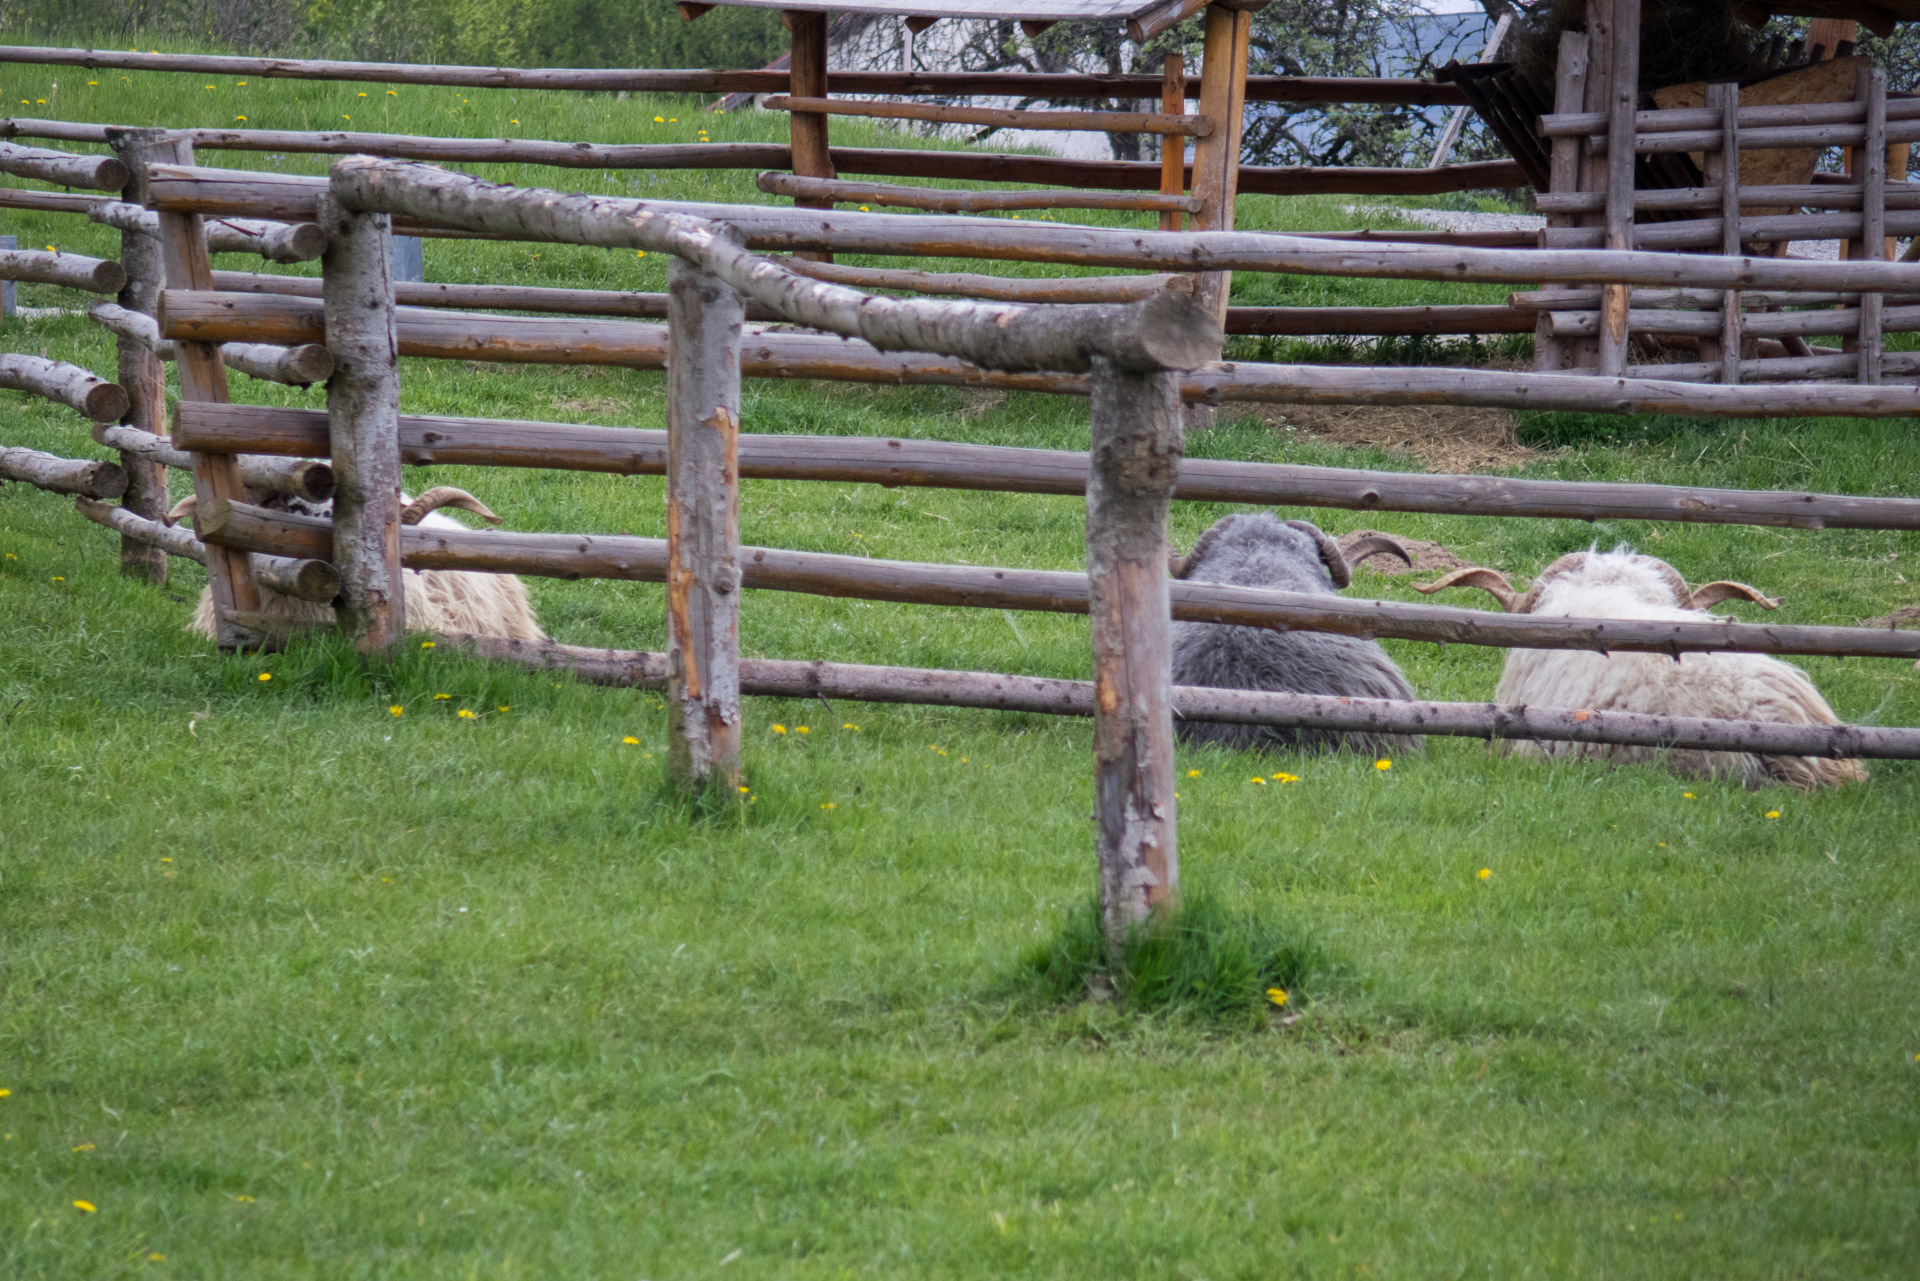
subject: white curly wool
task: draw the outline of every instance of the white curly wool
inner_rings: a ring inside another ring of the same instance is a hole
[[[527,589],[517,576],[466,571],[409,569],[402,572],[406,627],[413,632],[461,632],[528,640],[547,639],[534,615]],[[262,614],[298,622],[332,625],[336,616],[331,604],[286,597],[263,586],[260,590]],[[204,589],[187,630],[213,639],[215,634],[214,608],[210,589]],[[421,518],[420,525],[459,529],[466,527],[449,517],[434,511]]]
[[[1503,704],[1816,725],[1839,723],[1829,706],[1801,669],[1769,655],[1734,653],[1686,653],[1678,659],[1659,654],[1517,649],[1510,651],[1495,698]],[[1589,553],[1561,572],[1549,571],[1532,590],[1531,615],[1546,616],[1700,622],[1707,611],[1680,605],[1673,585],[1680,579],[1665,562],[1624,549]],[[1606,744],[1521,741],[1510,750],[1535,756],[1602,758],[1617,762],[1661,762],[1684,776],[1737,778],[1751,788],[1775,781],[1806,790],[1864,780],[1868,774],[1860,761]]]

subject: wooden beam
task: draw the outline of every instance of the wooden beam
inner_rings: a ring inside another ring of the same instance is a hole
[[[1130,194],[1085,192],[1071,189],[1010,191],[936,189],[844,180],[818,179],[767,171],[755,179],[760,190],[772,194],[815,197],[841,203],[865,203],[949,213],[973,213],[1020,210],[1099,209],[1179,213],[1198,208],[1199,201],[1176,190],[1171,194]],[[1171,153],[1177,162],[1180,151]]]
[[[829,95],[827,13],[819,11],[783,10],[783,21],[791,33],[790,66],[791,94],[805,98],[825,98]],[[791,170],[797,175],[825,179],[838,177],[831,157],[828,121],[824,115],[800,113],[790,115]],[[794,201],[797,208],[831,208],[831,203],[808,199]]]
[[[1179,231],[1182,224],[1181,212],[1196,213],[1202,204],[1197,198],[1185,196],[1186,145],[1183,139],[1162,138],[1160,193],[1163,199],[1181,199],[1187,202],[1183,209],[1165,209],[1161,213],[1157,227],[1163,231]],[[1185,111],[1186,85],[1183,54],[1166,53],[1162,67],[1161,105],[1163,113],[1176,113]]]
[[[1858,95],[1866,104],[1863,147],[1856,153],[1862,188],[1862,234],[1852,256],[1878,261],[1887,257],[1885,200],[1888,150],[1886,140],[1887,72],[1877,67],[1860,67],[1858,74]],[[1883,358],[1884,295],[1876,291],[1864,293],[1860,301],[1858,344],[1859,365],[1858,382],[1870,385],[1881,382]]]
[[[1640,0],[1605,0],[1611,12],[1608,34],[1610,49],[1607,85],[1610,139],[1631,139],[1639,96]],[[1610,151],[1607,163],[1606,248],[1615,252],[1634,249],[1635,158],[1631,147],[1623,146]],[[1619,376],[1625,368],[1628,337],[1629,288],[1624,283],[1604,286],[1597,366],[1601,376]]]
[[[164,371],[156,351],[145,343],[122,335],[116,343],[117,381],[127,394],[129,405],[124,421],[129,427],[164,437],[167,414]],[[152,222],[121,230],[119,260],[128,281],[118,294],[117,304],[152,325],[165,274],[158,237],[158,215],[142,210]],[[164,130],[146,129],[117,134],[111,144],[128,176],[121,200],[142,206],[148,196],[146,165],[151,158],[172,159]],[[157,522],[171,505],[165,466],[124,452],[121,460],[130,481],[123,505],[131,515]],[[121,573],[152,584],[165,583],[168,571],[166,551],[136,538],[123,536],[121,543]]]
[[[765,101],[766,108],[801,114],[833,115],[1050,131],[1140,132],[1171,136],[1206,137],[1215,126],[1209,117],[1172,113],[984,108],[937,104],[904,103],[780,95],[771,95]]]
[[[1200,113],[1216,123],[1217,129],[1196,143],[1190,187],[1202,206],[1192,214],[1191,227],[1202,232],[1232,229],[1237,190],[1251,14],[1212,5],[1206,10]],[[1203,275],[1196,283],[1196,298],[1217,320],[1224,321],[1231,281],[1230,273],[1214,272]]]

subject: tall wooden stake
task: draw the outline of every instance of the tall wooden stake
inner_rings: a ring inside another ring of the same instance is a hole
[[[1866,109],[1859,170],[1863,192],[1862,236],[1853,256],[1878,261],[1887,258],[1887,242],[1885,234],[1885,199],[1887,175],[1886,115],[1887,77],[1883,69],[1865,66],[1858,71],[1858,96],[1865,101]],[[1858,335],[1859,381],[1864,384],[1879,384],[1882,372],[1884,295],[1878,292],[1863,292],[1860,301],[1860,322]]]
[[[1633,247],[1637,108],[1640,25],[1640,0],[1613,0],[1608,96],[1609,121],[1606,202],[1606,243],[1609,250],[1630,251]],[[1599,372],[1606,377],[1623,374],[1627,357],[1630,288],[1625,285],[1605,285],[1602,292],[1601,333],[1599,348]]]
[[[1095,795],[1101,914],[1110,947],[1120,947],[1143,922],[1175,905],[1178,881],[1174,779],[1167,518],[1185,440],[1178,372],[1130,373],[1096,357],[1092,380],[1092,463],[1087,489],[1087,554],[1095,693]]]
[[[1185,193],[1186,171],[1186,140],[1182,137],[1161,137],[1161,194],[1176,195]],[[1184,114],[1186,110],[1186,82],[1183,56],[1177,53],[1168,53],[1163,61],[1161,111],[1168,114]],[[1164,231],[1180,231],[1181,215],[1177,212],[1163,212],[1159,217],[1158,228]]]
[[[164,366],[150,344],[122,335],[117,342],[117,380],[130,397],[125,423],[159,437],[167,434]],[[147,316],[157,316],[158,296],[165,273],[158,236],[142,230],[122,229],[119,258],[128,278],[117,299],[120,306]],[[144,206],[148,196],[147,161],[158,147],[162,161],[172,159],[165,129],[132,129],[108,133],[111,146],[130,174],[121,199]],[[129,481],[121,506],[148,520],[158,520],[169,508],[168,469],[162,464],[123,451],[120,461]],[[157,585],[166,582],[168,557],[164,549],[123,535],[121,543],[122,573]]]
[[[1707,103],[1720,109],[1722,116],[1722,136],[1719,151],[1708,156],[1708,183],[1720,185],[1723,228],[1721,252],[1728,257],[1741,254],[1739,227],[1740,209],[1740,148],[1738,115],[1739,89],[1737,83],[1708,85]],[[1717,345],[1722,368],[1721,382],[1731,385],[1740,383],[1744,333],[1741,291],[1729,290],[1722,295],[1721,332]],[[1712,359],[1703,341],[1702,354],[1707,361]]]
[[[782,21],[791,33],[789,64],[790,97],[828,97],[828,14],[823,11],[788,10],[782,12]],[[816,112],[789,112],[791,168],[796,175],[832,179],[837,176],[830,156],[829,116]],[[832,209],[831,200],[795,198],[794,205],[801,208]],[[831,261],[831,255],[809,252],[797,256],[814,260]]]
[[[1584,33],[1564,31],[1559,40],[1554,106],[1555,112],[1570,113],[1583,110],[1588,66],[1588,37]],[[1580,190],[1581,150],[1585,144],[1582,138],[1569,136],[1553,138],[1549,170],[1551,192],[1571,192]],[[1549,316],[1543,313],[1535,328],[1535,370],[1543,372],[1559,372],[1567,362],[1566,342],[1553,335]],[[1548,226],[1571,226],[1577,221],[1571,215],[1555,213],[1547,216]]]
[[[405,635],[405,620],[400,553],[401,472],[398,353],[391,271],[391,218],[388,214],[350,213],[328,198],[322,200],[318,219],[330,238],[323,260],[325,333],[336,366],[327,386],[327,411],[336,488],[333,520],[334,562],[342,581],[338,622],[364,655],[391,652]]]
[[[667,586],[670,739],[669,770],[679,784],[695,791],[716,781],[737,782],[741,747],[738,601],[741,573],[738,562],[738,442],[744,298],[729,284],[677,258],[669,265],[668,448],[668,553]]]
[[[235,618],[259,612],[260,602],[247,553],[208,545],[208,576],[216,622],[216,640],[222,649],[254,648],[268,638]],[[212,270],[200,215],[163,211],[158,216],[163,275],[167,289],[208,291],[213,288]],[[175,341],[176,368],[181,402],[229,402],[226,374],[218,343]],[[247,497],[235,456],[228,454],[194,453],[195,493],[201,510],[210,510],[218,500],[245,501]],[[178,137],[151,144],[147,161],[192,165],[194,157],[191,143]]]
[[[1213,121],[1213,132],[1195,142],[1192,193],[1203,202],[1189,224],[1196,231],[1232,230],[1242,134],[1251,12],[1212,5],[1206,10],[1204,35],[1200,113]],[[1231,274],[1222,272],[1197,275],[1195,297],[1224,324]]]

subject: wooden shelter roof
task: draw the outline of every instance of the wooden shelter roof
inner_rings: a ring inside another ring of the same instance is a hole
[[[1890,35],[1896,22],[1920,21],[1920,0],[1743,0],[1736,9],[1741,19],[1757,27],[1773,16],[1823,18],[1855,21],[1879,36]]]

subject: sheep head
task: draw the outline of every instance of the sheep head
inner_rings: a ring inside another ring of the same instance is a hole
[[[1623,549],[1612,553],[1576,552],[1563,555],[1547,567],[1524,593],[1518,592],[1498,570],[1475,566],[1452,571],[1431,584],[1415,584],[1415,589],[1427,595],[1454,586],[1477,587],[1494,596],[1505,612],[1519,614],[1533,613],[1547,587],[1556,580],[1585,571],[1603,583],[1629,588],[1649,604],[1706,612],[1711,605],[1727,599],[1743,599],[1772,610],[1781,603],[1746,584],[1721,579],[1692,590],[1678,571],[1662,560]]]
[[[1289,519],[1277,522],[1310,538],[1334,588],[1341,589],[1350,585],[1353,567],[1370,556],[1383,553],[1397,556],[1411,567],[1412,557],[1400,540],[1379,533],[1358,540],[1350,551],[1343,552],[1336,540],[1307,520]],[[1274,517],[1262,514],[1248,517],[1228,516],[1204,531],[1188,554],[1169,556],[1169,571],[1174,578],[1185,578],[1205,561],[1209,553],[1241,522],[1246,521],[1246,533],[1258,539],[1257,529],[1274,529]]]

